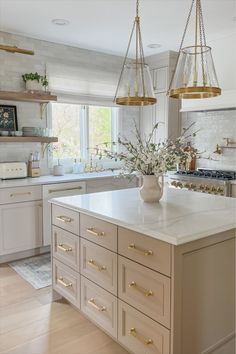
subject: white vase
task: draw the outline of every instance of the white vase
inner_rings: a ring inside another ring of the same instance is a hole
[[[163,175],[159,175],[158,177],[153,175],[143,175],[143,183],[141,188],[140,189],[140,195],[144,202],[152,203],[157,202],[161,199],[163,194],[164,180]],[[161,180],[161,183],[158,181]]]
[[[27,80],[26,83],[26,90],[31,91],[43,91],[43,87],[40,81],[39,83],[37,80]]]
[[[64,174],[64,166],[62,165],[57,165],[53,166],[53,175],[56,176],[63,176]]]

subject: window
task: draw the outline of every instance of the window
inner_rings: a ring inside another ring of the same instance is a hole
[[[96,106],[87,106],[75,104],[59,103],[52,103],[52,130],[53,136],[58,136],[59,142],[53,147],[53,157],[57,159],[80,158],[87,161],[92,154],[94,154],[96,146],[108,142],[117,141],[118,131],[117,127],[118,113],[119,108]]]

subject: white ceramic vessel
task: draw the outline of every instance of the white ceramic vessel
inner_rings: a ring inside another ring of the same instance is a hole
[[[143,183],[141,188],[140,189],[140,195],[144,202],[152,203],[157,202],[160,200],[163,194],[163,189],[164,183],[163,174],[158,177],[153,175],[143,175]],[[161,183],[158,181],[161,180]]]

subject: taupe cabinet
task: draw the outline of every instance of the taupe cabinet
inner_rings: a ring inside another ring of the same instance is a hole
[[[174,246],[168,243],[146,236],[79,212],[56,205],[52,205],[53,241],[52,255],[54,300],[59,294],[71,302],[74,306],[127,349],[130,353],[141,354],[198,354],[202,353],[227,354],[234,354],[234,341],[235,325],[234,321],[235,301],[235,231],[233,230],[179,246]]]

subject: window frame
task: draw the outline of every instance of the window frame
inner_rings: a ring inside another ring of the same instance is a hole
[[[53,104],[66,104],[77,105],[81,106],[80,125],[80,152],[81,160],[88,164],[90,159],[89,140],[89,106],[103,107],[112,108],[111,123],[111,142],[118,143],[119,127],[119,123],[120,107],[109,106],[104,104],[83,104],[76,102],[63,101],[51,102],[48,104],[47,111],[47,116],[46,123],[48,128],[52,131],[53,126],[53,122],[52,109]],[[60,159],[67,162],[74,160],[70,157]],[[117,151],[117,144],[111,146],[112,151]],[[53,155],[51,148],[49,152],[52,158],[53,162],[56,160]],[[102,158],[101,161],[107,161],[107,158]],[[48,162],[50,159],[48,157]],[[71,161],[71,166],[73,163]]]

